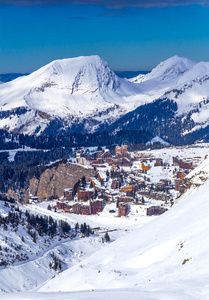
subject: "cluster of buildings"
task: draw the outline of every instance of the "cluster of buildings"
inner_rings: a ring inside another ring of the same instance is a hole
[[[92,167],[97,171],[97,175],[94,177],[85,178],[85,185],[79,185],[77,192],[72,189],[65,189],[63,198],[57,201],[56,208],[71,213],[87,215],[96,214],[102,211],[104,207],[107,203],[115,203],[119,217],[128,215],[132,205],[146,204],[147,208],[147,216],[163,214],[173,202],[174,193],[171,191],[182,192],[185,186],[185,177],[199,161],[202,157],[196,157],[193,159],[181,159],[178,157],[173,157],[170,163],[165,162],[163,158],[157,157],[151,153],[129,153],[126,145],[121,146],[116,146],[114,152],[107,150],[98,151],[93,157],[81,150],[76,152],[76,162],[82,165]],[[158,182],[154,182],[150,180],[152,168],[162,167],[158,170],[168,169],[174,176],[159,178]],[[159,205],[155,203],[160,200]]]
[[[187,187],[186,178],[185,178],[188,173],[192,170],[193,170],[196,165],[200,162],[201,158],[202,157],[197,156],[193,158],[188,158],[184,160],[180,159],[177,157],[173,157],[173,165],[178,167],[178,171],[176,172],[175,185],[175,190],[181,193],[183,193]]]
[[[68,213],[71,213],[85,215],[94,215],[102,211],[103,209],[103,201],[99,200],[91,201],[87,201],[87,203],[83,202],[84,203],[79,202],[71,203],[66,202],[66,199],[64,198],[57,200],[56,205],[56,206],[52,207],[55,209],[59,209],[64,211]]]
[[[104,164],[106,163],[110,166],[116,167],[121,166],[132,166],[132,158],[130,154],[128,153],[127,149],[127,145],[122,145],[124,146],[116,146],[115,149],[115,155],[112,155],[108,149],[103,150],[97,152],[97,158],[95,159],[90,156],[90,155],[86,154],[81,150],[77,151],[76,156],[76,162],[79,164],[86,166],[91,166],[96,168],[100,167],[105,167]]]

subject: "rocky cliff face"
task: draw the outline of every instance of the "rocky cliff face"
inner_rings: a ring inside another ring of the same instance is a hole
[[[43,200],[52,197],[59,197],[63,195],[63,190],[66,188],[73,188],[76,183],[80,179],[84,176],[94,176],[96,172],[92,169],[88,169],[78,165],[70,163],[62,163],[57,166],[47,169],[42,173],[39,179],[33,177],[29,182],[29,186],[26,192],[25,200],[27,201],[29,194],[37,195],[39,200]]]

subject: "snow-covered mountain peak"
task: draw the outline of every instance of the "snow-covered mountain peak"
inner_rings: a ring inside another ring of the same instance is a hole
[[[184,73],[192,68],[196,63],[192,61],[182,57],[176,56],[174,56],[160,63],[156,68],[155,67],[149,75],[148,78],[150,77],[151,78],[149,79],[158,77],[163,80],[165,78],[167,80],[174,76],[178,76]]]
[[[172,57],[164,61],[159,64],[149,73],[142,77],[140,75],[138,81],[136,79],[138,78],[135,78],[134,82],[138,82],[138,83],[143,82],[150,80],[167,81],[167,82],[173,80],[177,79],[183,74],[192,68],[196,63],[186,58],[175,55],[175,56]]]
[[[52,121],[59,122],[59,128],[63,128],[69,130],[73,125],[75,131],[80,123],[83,132],[96,130],[101,126],[112,123],[128,112],[142,105],[151,103],[157,99],[167,98],[176,102],[178,106],[178,115],[196,109],[197,104],[209,98],[209,63],[203,62],[197,63],[182,57],[174,56],[162,62],[148,74],[139,76],[130,80],[120,78],[111,70],[106,62],[97,55],[91,55],[53,61],[45,66],[27,76],[20,77],[10,82],[0,85],[0,128],[5,128],[9,131],[13,131],[30,134],[39,134],[45,130]],[[192,117],[195,121],[208,121],[208,116],[206,113],[206,107],[201,107],[203,114],[199,117],[199,111],[195,111]]]
[[[27,112],[21,110],[21,116],[12,119],[6,118],[2,121],[0,119],[0,128],[7,126],[8,130],[12,131],[21,127],[24,133],[33,134],[37,127],[44,129],[51,120],[55,118],[67,118],[65,123],[71,125],[72,118],[75,118],[78,125],[79,119],[95,117],[96,124],[99,122],[98,117],[104,119],[100,112],[105,112],[105,121],[110,119],[113,120],[117,117],[131,110],[137,101],[134,97],[140,93],[140,87],[126,80],[120,78],[111,70],[106,62],[97,55],[92,56],[80,57],[53,61],[45,66],[27,76],[21,77],[0,86],[0,106],[4,116],[8,116],[6,112],[24,108]],[[29,126],[34,128],[28,130]],[[27,127],[27,131],[23,128]]]
[[[99,89],[104,89],[104,86],[110,85],[110,88],[117,88],[119,85],[119,80],[117,76],[110,69],[107,63],[103,60],[97,55],[92,56],[84,56],[73,58],[58,60],[53,61],[30,75],[29,74],[29,78],[37,79],[42,82],[44,81],[54,83],[53,85],[58,85],[63,88],[67,87],[68,89],[71,88],[73,93],[80,90],[80,92],[84,91],[94,91],[97,84]],[[84,85],[84,87],[79,88],[77,87]],[[86,86],[87,90],[84,90]]]
[[[209,62],[201,62],[197,63],[189,70],[183,74],[180,78],[178,82],[178,85],[184,84],[186,82],[192,82],[192,81],[200,79],[206,77],[208,74],[209,76]]]

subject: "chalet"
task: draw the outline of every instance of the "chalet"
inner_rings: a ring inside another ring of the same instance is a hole
[[[121,196],[121,198],[120,196],[118,200],[120,204],[122,202],[127,203],[133,201],[133,197],[124,196]]]
[[[65,189],[64,190],[64,198],[69,201],[73,200],[73,189],[71,188],[67,188]]]
[[[91,210],[90,206],[85,205],[81,205],[80,208],[80,214],[85,215],[90,215],[91,214]]]
[[[145,196],[150,199],[152,199],[164,201],[169,201],[171,200],[171,196],[168,194],[164,192],[160,191],[155,191],[150,189],[144,188],[146,189],[142,189],[138,191],[138,195]]]
[[[92,161],[92,164],[100,164],[98,165],[103,164],[104,164],[104,159],[100,158],[99,159],[98,157],[96,161]]]
[[[125,186],[120,189],[120,192],[129,193],[131,193],[133,190],[133,186],[131,185],[127,186]]]
[[[79,188],[81,189],[78,189],[78,201],[87,201],[91,199],[93,195],[93,191],[87,190],[83,188],[84,189]]]
[[[100,189],[101,187],[100,182],[98,181],[99,180],[94,177],[88,177],[86,181],[89,182],[90,182],[90,186],[94,187],[96,190],[97,188]]]
[[[116,178],[118,179],[113,179],[111,186],[111,189],[119,189],[121,186],[121,178]]]
[[[161,158],[157,158],[156,161],[155,166],[163,166],[163,160]]]
[[[179,179],[184,179],[186,175],[184,172],[179,171],[178,173],[177,171],[176,177]]]
[[[135,159],[142,161],[152,161],[156,159],[152,154],[144,153],[135,153],[134,155]]]
[[[114,160],[112,159],[114,158],[107,158],[106,160],[107,164],[111,166],[112,165]]]
[[[72,206],[68,205],[66,202],[63,202],[57,201],[56,206],[57,209],[64,210],[70,210]]]
[[[97,159],[103,158],[102,157],[102,156],[104,152],[104,150],[100,151],[98,151],[97,154]]]
[[[79,164],[86,166],[90,166],[90,162],[84,157],[84,155],[83,151],[79,150],[76,152],[76,162]]]
[[[115,149],[115,156],[118,157],[118,156],[122,157],[123,148],[119,146],[116,146]]]
[[[94,159],[88,154],[84,154],[83,157],[88,161],[93,161]]]
[[[177,157],[173,157],[173,165],[179,166],[181,169],[189,169],[189,170],[193,169],[193,167],[192,162],[187,162],[182,160]]]
[[[125,203],[121,202],[120,204],[119,202],[118,209],[118,217],[125,216],[128,214],[128,209],[129,207],[127,203]]]
[[[146,172],[151,168],[148,166],[146,166],[142,161],[141,166],[142,171]]]
[[[105,168],[107,167],[103,164],[92,163],[92,167],[95,168]]]
[[[119,193],[117,191],[105,190],[104,193],[106,195],[109,197],[111,197],[111,198],[117,195]]]
[[[102,180],[102,182],[106,182],[107,180],[107,176],[105,171],[99,171],[98,174],[98,179],[101,183]]]
[[[147,216],[158,215],[160,215],[167,211],[169,209],[164,208],[160,206],[152,206],[148,208],[147,209]]]
[[[104,151],[99,151],[97,154],[97,159],[101,159],[105,160],[109,158],[112,158],[112,156],[109,150],[107,149],[104,150],[106,151],[102,150]]]
[[[126,167],[132,166],[132,162],[130,158],[124,157],[122,159],[122,165],[124,166],[128,166]]]
[[[103,209],[103,202],[98,200],[96,201],[91,201],[90,204],[90,210],[91,214],[97,214],[97,213],[102,211]]]
[[[181,191],[182,190],[183,180],[179,178],[178,177],[175,181],[175,190],[177,191]]]
[[[171,184],[171,181],[166,179],[161,179],[160,181],[164,183],[165,183],[166,187],[167,186]]]
[[[156,185],[157,190],[164,191],[166,186],[166,183],[160,180]]]

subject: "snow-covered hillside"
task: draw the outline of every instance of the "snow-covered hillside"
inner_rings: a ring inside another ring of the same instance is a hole
[[[154,143],[158,143],[164,146],[169,146],[169,143],[166,142],[158,136],[155,137],[146,143],[146,145],[153,145]]]
[[[1,248],[0,273],[0,299],[7,299],[99,299],[103,300],[112,299],[143,299],[150,300],[157,299],[161,300],[174,299],[191,300],[208,299],[208,281],[209,245],[208,238],[209,222],[208,218],[209,210],[208,200],[209,180],[209,159],[207,153],[208,145],[198,145],[198,147],[172,148],[161,150],[148,151],[147,154],[163,159],[171,165],[173,157],[196,159],[202,162],[186,176],[187,191],[177,201],[169,211],[158,217],[145,216],[143,212],[138,205],[131,206],[131,213],[126,217],[118,218],[109,211],[115,208],[115,203],[108,204],[99,215],[77,215],[48,209],[49,203],[52,207],[56,201],[46,201],[38,204],[21,206],[11,209],[0,200],[0,244]],[[156,166],[151,176],[151,170],[145,175],[150,177],[150,182],[159,181],[159,174],[163,172],[165,176],[160,178],[170,178],[171,174],[169,170]],[[75,225],[78,221],[79,225],[85,222],[95,229],[94,235],[86,236],[74,231]],[[61,262],[63,273],[53,270],[54,256]],[[62,232],[61,219],[71,225],[71,229],[67,235]],[[109,231],[111,243],[101,242],[107,229]],[[57,232],[54,236],[50,234],[55,220],[57,224]],[[39,226],[43,219],[51,225],[47,226]],[[36,241],[34,241],[34,232],[36,232]],[[7,267],[2,262],[8,263]],[[46,233],[41,231],[46,229]]]
[[[122,130],[146,130],[154,135],[158,135],[165,140],[175,144],[182,143],[186,144],[201,140],[208,141],[209,137],[209,85],[209,62],[202,62],[196,63],[182,57],[174,56],[158,65],[151,73],[131,79],[134,82],[139,86],[142,93],[137,97],[140,101],[144,100],[147,104],[140,105],[135,109],[114,122],[108,130],[116,132]]]
[[[145,75],[140,75],[134,78],[130,79],[130,81],[135,83],[139,85],[142,92],[140,97],[149,99],[149,102],[157,99],[162,96],[167,92],[173,89],[177,86],[179,81],[182,77],[185,74],[196,65],[196,63],[186,58],[181,57],[177,56],[174,56],[162,62],[155,68],[149,73]]]
[[[133,288],[142,291],[154,291],[156,295],[163,292],[171,295],[176,293],[178,299],[208,299],[208,285],[209,243],[208,239],[209,223],[208,217],[209,213],[208,197],[209,183],[208,179],[209,175],[209,159],[206,159],[201,166],[190,175],[190,179],[192,186],[187,191],[169,211],[128,235],[119,239],[113,243],[84,260],[81,265],[76,265],[64,272],[47,283],[39,290],[43,292],[62,291],[74,291],[96,289],[116,289]]]
[[[132,82],[138,83],[140,87],[143,94],[148,96],[154,100],[155,99],[166,96],[168,99],[175,100],[178,106],[178,115],[193,110],[194,106],[198,104],[202,101],[208,98],[209,94],[209,85],[208,81],[209,77],[209,62],[201,62],[197,63],[182,57],[174,56],[161,63],[149,73],[143,76],[140,75],[130,80]],[[203,122],[205,119],[205,112],[202,117]],[[201,121],[199,117],[197,121]]]
[[[100,235],[89,235],[81,234],[79,229],[75,232],[75,225],[78,220],[72,220],[62,215],[56,214],[46,208],[45,210],[35,210],[33,206],[28,205],[28,207],[18,206],[14,208],[9,205],[4,206],[4,201],[0,201],[0,294],[0,299],[3,293],[9,293],[22,292],[32,290],[54,276],[59,272],[70,267],[76,263],[80,263],[86,257],[106,246],[106,243],[102,243]],[[114,241],[114,233],[111,237]],[[71,223],[71,229],[69,226]],[[57,265],[55,268],[55,262]]]
[[[1,109],[0,114],[0,128],[6,128],[11,131],[17,129],[21,132],[33,134],[39,125],[38,133],[43,131],[51,121],[57,118],[65,120],[65,126],[69,126],[74,122],[79,122],[85,118],[92,118],[100,122],[110,119],[114,120],[117,117],[131,109],[134,105],[129,98],[139,93],[139,87],[127,80],[121,79],[112,72],[105,61],[98,56],[88,56],[54,61],[27,76],[21,77],[11,82],[1,85],[0,90],[0,105]],[[105,115],[100,116],[102,111]]]
[[[109,125],[114,123],[112,130],[128,129],[145,129],[156,135],[153,126],[161,131],[161,124],[156,123],[149,128],[150,118],[146,110],[146,105],[152,104],[159,100],[166,100],[171,101],[176,105],[176,109],[170,108],[165,112],[159,107],[155,111],[154,123],[162,117],[162,122],[173,112],[172,118],[166,125],[175,125],[171,132],[176,130],[181,137],[194,133],[209,126],[208,110],[209,106],[209,63],[205,62],[196,63],[185,58],[176,56],[170,58],[161,63],[149,73],[145,75],[141,75],[129,80],[119,78],[99,56],[95,56],[73,58],[54,61],[29,75],[20,77],[10,82],[0,85],[0,127],[12,132],[38,135],[44,131],[48,134],[56,134],[61,131],[76,132],[93,132],[102,128],[107,129]],[[146,112],[136,118],[130,113],[135,114],[135,110],[144,106]],[[162,138],[169,140],[170,135],[166,132]],[[200,138],[206,133],[196,134],[195,139]],[[187,119],[187,124],[178,129]],[[176,143],[179,139],[179,135],[174,142]],[[119,121],[119,126],[114,124]]]
[[[145,82],[151,80],[156,80],[160,82],[167,81],[171,82],[172,81],[176,82],[180,76],[192,68],[196,63],[186,58],[180,57],[176,55],[164,61],[159,64],[149,73],[143,76],[141,75],[131,79],[130,81],[138,83]]]

